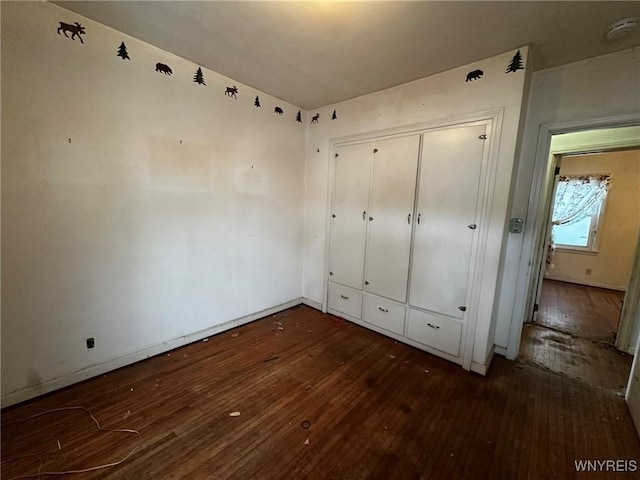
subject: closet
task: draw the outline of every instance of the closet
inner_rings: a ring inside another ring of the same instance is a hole
[[[327,303],[329,312],[465,366],[464,351],[469,353],[473,343],[466,341],[470,318],[475,312],[472,278],[479,263],[475,257],[482,228],[483,179],[486,175],[489,122],[475,122],[390,137],[373,138],[357,143],[335,145],[330,226],[328,293]]]

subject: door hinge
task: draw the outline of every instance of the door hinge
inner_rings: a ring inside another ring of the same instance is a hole
[[[539,310],[539,304],[534,304],[533,311],[536,312]]]
[[[478,138],[482,140],[486,140],[487,138],[487,134],[483,134],[478,137]]]
[[[559,175],[560,173],[560,166],[556,166],[555,169],[554,175],[555,173],[555,175]]]

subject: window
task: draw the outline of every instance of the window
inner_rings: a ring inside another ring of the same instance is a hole
[[[588,175],[586,176],[562,176],[559,181],[554,202],[552,220],[552,243],[555,248],[593,252],[597,252],[597,234],[602,221],[606,195],[611,182],[611,177],[607,175]]]

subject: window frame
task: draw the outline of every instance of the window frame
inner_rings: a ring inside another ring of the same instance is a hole
[[[564,251],[574,253],[595,254],[599,253],[599,248],[601,236],[600,233],[602,229],[604,221],[605,211],[608,195],[605,195],[601,201],[597,212],[591,215],[591,222],[586,246],[571,245],[558,243],[554,241],[554,246],[556,251]]]

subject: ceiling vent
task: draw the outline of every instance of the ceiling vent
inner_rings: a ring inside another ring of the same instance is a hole
[[[629,34],[633,30],[638,27],[638,18],[634,17],[630,17],[616,22],[609,27],[607,31],[606,36],[607,40],[615,40],[623,37]]]

